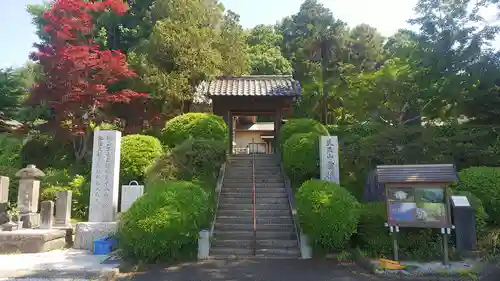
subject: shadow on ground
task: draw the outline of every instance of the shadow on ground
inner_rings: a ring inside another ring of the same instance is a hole
[[[363,281],[380,280],[380,279],[370,275],[358,267],[354,266],[341,266],[334,261],[330,260],[210,260],[205,262],[193,263],[186,263],[178,265],[166,267],[157,265],[148,267],[143,271],[120,277],[119,281],[168,281],[260,281],[303,281],[307,280],[322,281]]]

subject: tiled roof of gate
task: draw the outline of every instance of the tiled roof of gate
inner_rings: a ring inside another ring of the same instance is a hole
[[[248,75],[250,76],[228,77],[219,77],[212,81],[202,83],[198,89],[198,94],[200,94],[208,97],[219,96],[288,96],[292,97],[301,95],[301,91],[300,84],[290,76],[284,75]]]

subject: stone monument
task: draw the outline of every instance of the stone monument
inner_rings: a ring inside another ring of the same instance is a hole
[[[0,225],[2,225],[10,221],[7,214],[8,207],[8,203],[9,183],[9,179],[8,177],[0,176]]]
[[[71,227],[71,217],[72,195],[72,191],[58,191],[56,194],[56,202],[55,223],[54,227],[62,228]]]
[[[126,212],[138,198],[142,196],[144,192],[144,187],[143,185],[139,185],[137,181],[132,181],[128,185],[124,185],[122,186],[120,211],[122,212]]]
[[[120,154],[121,142],[121,132],[117,131],[97,130],[94,133],[92,165],[91,185],[89,211],[89,222],[77,223],[76,228],[75,243],[74,247],[78,249],[83,249],[92,250],[94,240],[116,232],[117,224],[118,195],[119,191]]]
[[[27,167],[20,170],[14,175],[20,178],[19,185],[17,205],[19,209],[21,220],[23,223],[23,228],[33,228],[38,227],[39,223],[38,205],[39,197],[40,185],[40,181],[37,179],[46,175],[34,165],[28,165]]]
[[[339,177],[339,153],[338,136],[320,136],[320,149],[319,147],[320,154],[320,176],[321,180],[333,182],[340,184]]]
[[[40,216],[41,220],[40,225],[40,229],[52,229],[54,218],[53,219],[54,209],[54,202],[52,201],[44,201],[42,202],[41,203],[41,209]]]

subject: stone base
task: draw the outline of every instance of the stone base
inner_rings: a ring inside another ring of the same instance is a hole
[[[93,244],[94,240],[101,238],[110,234],[114,234],[117,229],[117,222],[82,222],[76,224],[76,229],[74,249],[83,249],[93,251]]]
[[[22,229],[21,230],[11,231],[4,231],[0,232],[0,253],[14,253],[18,252],[25,253],[36,253],[65,248],[66,244],[66,231],[60,230]]]
[[[28,229],[33,228],[37,228],[40,224],[40,214],[36,213],[30,213],[28,214],[21,214],[21,221],[23,222],[22,227]]]

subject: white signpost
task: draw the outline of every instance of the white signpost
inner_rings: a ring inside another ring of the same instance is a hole
[[[89,210],[89,222],[112,222],[116,221],[117,216],[119,189],[120,156],[121,140],[121,132],[117,131],[96,130],[94,134],[91,186]]]
[[[334,182],[338,184],[340,183],[339,176],[339,153],[338,136],[320,136],[320,146],[319,150],[320,154],[320,176],[321,180]]]

